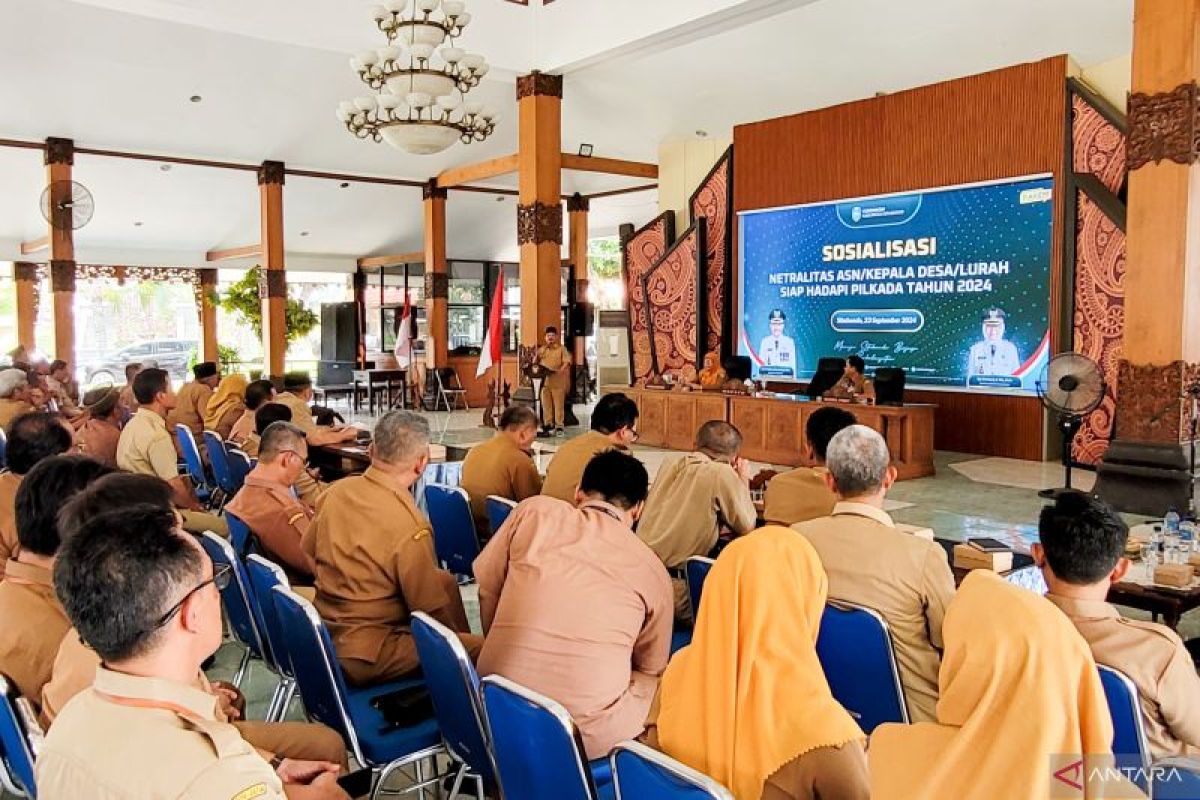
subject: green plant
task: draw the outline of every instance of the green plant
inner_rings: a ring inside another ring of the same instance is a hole
[[[259,264],[252,268],[238,281],[231,285],[223,296],[219,294],[215,295],[214,302],[225,310],[237,314],[245,324],[249,325],[258,337],[262,337],[262,306],[259,286],[262,269]],[[289,343],[304,337],[319,324],[319,316],[299,300],[289,297],[286,302],[285,311],[285,339]]]
[[[218,343],[218,362],[221,366],[222,372],[227,374],[233,372],[239,371],[241,356],[236,347],[231,346]]]

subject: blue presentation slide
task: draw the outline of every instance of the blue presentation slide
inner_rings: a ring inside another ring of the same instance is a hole
[[[740,274],[738,351],[751,358],[753,377],[775,381],[808,381],[821,357],[861,355],[869,373],[880,367],[903,367],[909,386],[1004,393],[1034,393],[1048,359],[1053,182],[1048,174],[975,184],[740,213],[738,226]]]

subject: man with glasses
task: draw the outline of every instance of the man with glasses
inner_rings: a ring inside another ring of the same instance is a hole
[[[159,506],[137,505],[91,518],[67,541],[55,570],[55,588],[78,634],[102,659],[92,686],[66,704],[46,738],[36,766],[39,797],[50,800],[85,797],[172,797],[189,799],[252,798],[256,800],[347,800],[337,783],[337,763],[282,760],[270,765],[233,727],[219,717],[218,699],[199,685],[200,665],[219,647],[222,637],[220,587],[230,576],[217,570],[197,542],[178,529],[174,514]]]
[[[292,490],[293,485],[305,474],[308,448],[304,431],[289,422],[275,422],[265,428],[260,440],[257,465],[247,476],[243,487],[225,508],[247,524],[258,539],[264,555],[282,566],[293,584],[311,587],[315,568],[313,561],[302,549],[301,544],[314,512],[312,507],[298,499]]]
[[[541,493],[574,504],[578,486],[585,468],[595,455],[611,449],[626,450],[638,439],[636,428],[639,413],[635,402],[623,393],[611,393],[601,398],[592,412],[591,429],[588,433],[568,441],[557,449],[548,467]]]

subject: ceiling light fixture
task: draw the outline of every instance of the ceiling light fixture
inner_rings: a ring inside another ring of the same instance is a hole
[[[709,135],[707,131],[700,129],[695,130],[695,135],[700,138],[705,138]]]
[[[465,95],[477,86],[490,69],[483,56],[468,53],[454,43],[471,19],[463,0],[387,0],[371,8],[372,19],[387,38],[387,45],[376,50],[367,50],[350,59],[351,68],[374,93],[339,103],[337,118],[358,138],[385,142],[398,149],[418,155],[435,154],[448,148],[457,140],[465,144],[486,139],[495,129],[495,114],[480,103],[465,101]]]
[[[159,168],[161,172],[169,172],[172,168],[172,164],[161,164]]]
[[[189,98],[190,102],[195,103],[199,103],[203,100],[202,96],[197,94],[198,95],[193,95]]]
[[[143,223],[142,221],[134,221],[133,224],[136,227],[140,227],[144,224]]]
[[[302,231],[298,234],[302,237],[305,237],[309,236],[309,231]]]
[[[593,145],[585,143],[580,145],[578,152],[578,155],[582,157],[590,157],[593,155],[594,149]]]
[[[349,182],[343,182],[339,184],[339,188],[344,189],[349,187]]]

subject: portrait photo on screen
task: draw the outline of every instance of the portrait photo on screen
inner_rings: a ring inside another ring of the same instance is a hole
[[[808,382],[822,357],[862,356],[871,375],[879,367],[904,368],[909,386],[1002,393],[1033,393],[1049,355],[1049,307],[1053,202],[1053,180],[1048,174],[965,185],[745,212],[738,214],[739,291],[738,296],[738,352],[750,358],[755,379]]]

